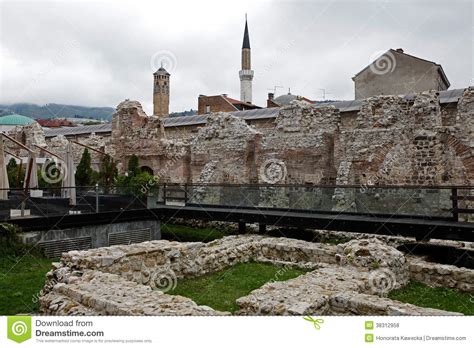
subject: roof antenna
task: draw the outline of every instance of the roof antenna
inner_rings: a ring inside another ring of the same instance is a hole
[[[272,88],[268,88],[268,91],[273,91],[273,92],[275,95],[278,88],[283,88],[283,86],[275,86]]]

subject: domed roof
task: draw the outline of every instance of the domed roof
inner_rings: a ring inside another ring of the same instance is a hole
[[[0,125],[15,125],[13,126],[20,125],[22,126],[37,122],[33,119],[22,115],[14,114],[4,116],[0,117]]]
[[[298,96],[296,95],[292,95],[291,93],[287,93],[289,94],[282,95],[275,98],[274,100],[277,104],[282,105],[287,105],[298,98]]]

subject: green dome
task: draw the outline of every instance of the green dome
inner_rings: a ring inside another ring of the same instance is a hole
[[[0,125],[13,125],[13,126],[18,125],[25,126],[23,125],[28,125],[34,122],[35,122],[35,120],[31,118],[22,115],[14,114],[10,114],[12,115],[8,115],[0,117]]]

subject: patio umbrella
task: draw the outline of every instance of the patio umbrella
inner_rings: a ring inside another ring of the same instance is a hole
[[[9,185],[5,156],[4,150],[3,135],[0,140],[0,190],[1,188],[0,195],[0,199],[3,200],[7,200],[8,198],[8,193]]]
[[[36,153],[32,151],[29,154],[25,175],[24,188],[27,188],[34,189],[38,187],[37,162],[36,164]],[[29,173],[30,173],[29,182],[30,183],[27,182]]]
[[[72,205],[76,205],[75,172],[74,162],[73,160],[72,145],[69,141],[66,147],[65,166],[63,173],[64,177],[63,178],[63,188],[62,192],[64,198],[69,198],[70,204]],[[61,164],[64,165],[64,163]]]

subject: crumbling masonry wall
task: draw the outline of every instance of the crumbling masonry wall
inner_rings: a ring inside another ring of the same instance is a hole
[[[134,154],[139,156],[141,165],[151,168],[162,182],[201,183],[271,183],[382,185],[474,185],[474,171],[473,137],[474,129],[474,87],[468,87],[457,104],[440,105],[438,93],[434,91],[421,92],[410,99],[393,96],[378,96],[363,100],[359,112],[341,112],[333,107],[296,101],[280,109],[276,118],[247,121],[227,113],[210,114],[206,124],[165,128],[160,118],[146,115],[139,102],[127,100],[119,104],[113,118],[111,136],[93,134],[80,140],[87,145],[104,150],[119,161],[121,171],[125,170],[128,159]],[[37,144],[61,155],[65,152],[66,139],[61,136],[46,140],[39,124],[17,128],[11,134],[27,145]],[[337,191],[334,195],[337,209],[349,208],[356,198]],[[7,142],[7,148],[18,155],[26,156],[25,151]],[[74,145],[74,158],[79,161],[83,148]],[[94,162],[99,163],[98,154],[92,154]],[[289,205],[298,206],[291,197]]]
[[[402,184],[413,185],[474,184],[473,130],[474,106],[474,87],[468,87],[455,109],[452,105],[440,106],[438,92],[432,91],[417,94],[411,101],[397,96],[377,96],[364,100],[356,117],[352,114],[347,116],[332,106],[318,106],[298,101],[280,109],[277,118],[258,121],[258,126],[226,113],[210,114],[207,124],[180,129],[163,129],[159,119],[144,115],[138,102],[126,101],[119,106],[114,117],[112,139],[118,158],[123,162],[132,154],[139,155],[143,163],[158,171],[164,167],[168,169],[166,179],[172,182],[239,183],[261,183],[268,182],[265,169],[269,162],[274,162],[284,167],[284,175],[274,183],[301,183],[322,184],[326,183],[379,185]]]

